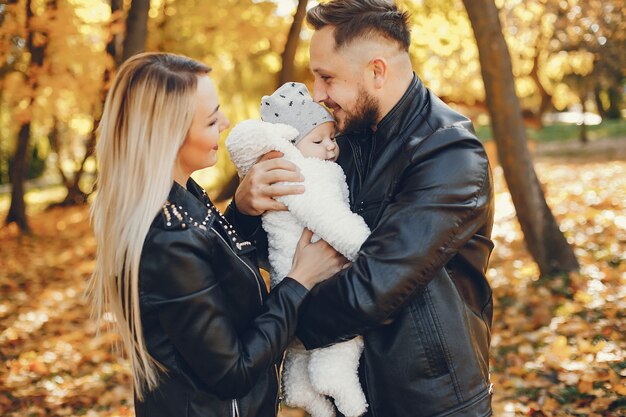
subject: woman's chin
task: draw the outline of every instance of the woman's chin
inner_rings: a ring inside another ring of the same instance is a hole
[[[217,164],[218,158],[217,153],[216,153],[208,157],[206,168],[212,167]]]

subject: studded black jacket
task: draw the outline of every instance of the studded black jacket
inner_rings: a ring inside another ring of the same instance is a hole
[[[137,417],[213,417],[276,416],[278,403],[278,375],[277,367],[286,348],[294,336],[299,309],[308,291],[294,279],[287,278],[268,295],[265,284],[258,271],[254,246],[242,238],[228,220],[217,211],[201,188],[190,178],[186,189],[175,183],[164,206],[153,222],[146,238],[141,259],[139,276],[141,317],[144,337],[150,354],[166,368],[167,372],[160,373],[160,383],[155,390],[145,393],[143,400],[134,399]]]

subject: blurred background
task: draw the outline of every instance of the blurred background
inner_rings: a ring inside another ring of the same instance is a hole
[[[397,0],[411,14],[412,32],[411,58],[417,75],[444,101],[471,119],[491,158],[496,190],[495,248],[488,273],[494,291],[495,311],[492,342],[492,375],[495,416],[626,416],[626,125],[625,116],[626,24],[624,0]],[[308,47],[311,31],[303,21],[305,11],[318,2],[311,0],[1,0],[0,5],[0,319],[0,416],[134,416],[127,364],[111,347],[116,335],[96,332],[83,292],[94,264],[95,247],[89,224],[89,203],[94,194],[97,169],[93,152],[103,101],[117,66],[139,51],[165,51],[188,55],[212,66],[223,109],[233,125],[246,118],[257,118],[260,98],[288,80],[313,83],[308,67]],[[235,171],[222,145],[218,165],[193,175],[219,204],[226,205],[237,185]],[[303,416],[303,412],[282,407],[281,416]]]

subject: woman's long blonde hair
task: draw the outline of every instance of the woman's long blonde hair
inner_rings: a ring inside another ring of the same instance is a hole
[[[89,295],[93,303],[93,314],[100,325],[107,313],[112,314],[121,339],[119,345],[129,359],[136,394],[140,399],[145,389],[151,390],[158,385],[158,369],[164,369],[148,352],[144,341],[140,315],[138,282],[140,260],[145,239],[152,222],[167,198],[173,183],[173,171],[178,152],[185,139],[193,118],[198,76],[209,74],[210,68],[187,57],[161,53],[143,53],[130,58],[119,69],[107,96],[99,128],[99,139],[96,149],[99,171],[97,183],[98,189],[92,208],[91,215],[97,246],[96,265],[89,287]]]

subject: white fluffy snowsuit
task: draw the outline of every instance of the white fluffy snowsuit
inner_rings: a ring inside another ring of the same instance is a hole
[[[285,158],[298,166],[303,174],[305,190],[303,194],[277,197],[290,211],[265,213],[262,217],[262,224],[268,238],[271,283],[272,287],[282,280],[290,271],[297,243],[305,226],[315,233],[315,237],[323,239],[349,260],[354,260],[362,244],[370,234],[369,228],[361,217],[350,211],[347,186],[344,173],[339,165],[334,162],[305,157],[290,141],[298,135],[298,131],[288,125],[267,123],[259,120],[247,120],[236,125],[226,139],[226,145],[231,158],[238,170],[240,176],[244,176],[260,157],[274,149],[282,152]],[[339,411],[347,417],[358,417],[367,410],[367,403],[358,378],[358,365],[363,346],[362,337],[357,338],[324,348],[308,351],[297,341],[287,350],[282,375],[284,397],[288,405],[302,408],[314,417],[331,417],[335,415],[333,406],[325,396],[332,397]]]

